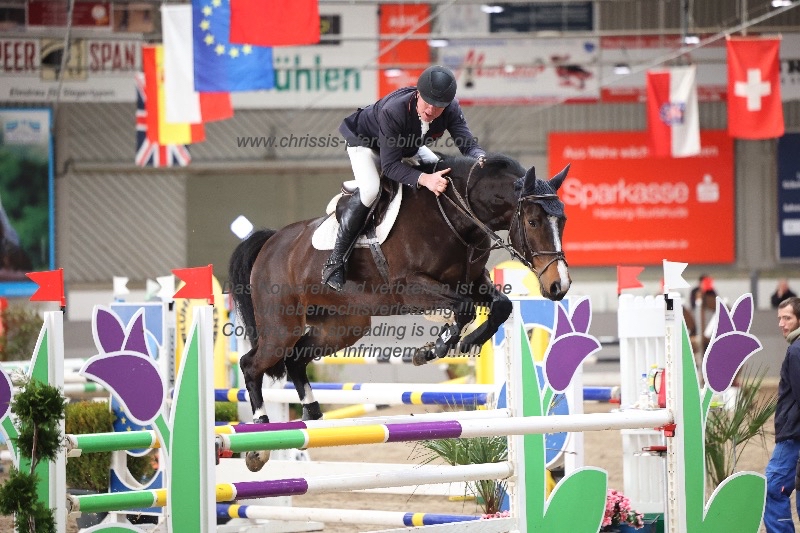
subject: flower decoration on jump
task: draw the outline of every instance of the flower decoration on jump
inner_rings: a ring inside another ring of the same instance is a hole
[[[704,357],[703,369],[706,385],[701,391],[692,348],[685,322],[680,333],[681,355],[683,369],[678,399],[683,416],[683,429],[676,434],[675,445],[683,448],[685,478],[682,483],[685,499],[685,516],[679,518],[692,525],[694,531],[709,533],[728,531],[757,532],[761,523],[766,495],[766,480],[762,474],[754,472],[738,472],[720,483],[706,502],[705,430],[712,396],[716,392],[722,392],[730,386],[738,370],[754,353],[761,349],[761,344],[749,331],[753,314],[753,300],[749,293],[737,299],[730,313],[718,298],[717,307],[719,320]]]
[[[12,385],[9,377],[4,370],[0,369],[0,419],[2,419],[8,415],[10,408],[12,393]]]
[[[559,531],[565,522],[570,524],[570,531],[596,533],[601,524],[604,510],[607,484],[607,473],[599,468],[589,467],[579,468],[560,480],[548,497],[546,490],[546,434],[523,435],[525,478],[529,488],[526,492],[526,500],[523,504],[529,529],[534,526],[536,531]],[[515,333],[520,339],[523,383],[537,386],[526,386],[523,402],[522,416],[546,416],[555,390],[562,391],[568,387],[581,363],[591,354],[600,348],[599,342],[587,333],[591,320],[591,306],[588,297],[574,303],[569,315],[560,302],[555,304],[554,331],[545,354],[545,381],[540,381],[529,338],[524,326],[520,324],[520,331]],[[575,515],[574,506],[577,501],[581,502],[582,512]]]
[[[718,318],[716,331],[707,349],[703,364],[703,372],[705,381],[710,389],[717,393],[722,392],[730,387],[738,371],[753,354],[762,349],[760,341],[749,332],[753,315],[753,304],[752,295],[746,294],[738,298],[730,312],[718,297],[717,300],[717,314]]]
[[[545,355],[545,377],[555,392],[562,392],[567,389],[581,363],[592,354],[601,349],[600,343],[588,333],[591,321],[591,310],[589,298],[584,298],[574,305],[570,314],[560,305],[555,305],[556,313],[553,338]]]
[[[127,329],[115,314],[109,310],[99,306],[94,324],[95,341],[100,353],[92,357],[84,365],[80,373],[102,384],[114,393],[125,407],[131,418],[137,423],[143,425],[150,424],[159,414],[165,399],[165,390],[158,370],[147,350],[144,325],[144,310],[137,311]]]

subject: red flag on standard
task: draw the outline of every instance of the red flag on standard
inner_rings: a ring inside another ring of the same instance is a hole
[[[172,273],[181,280],[185,284],[174,294],[174,298],[201,299],[207,299],[212,306],[214,303],[214,298],[212,281],[213,271],[213,266],[209,265],[205,267],[199,267],[179,269],[173,269]]]
[[[288,46],[317,44],[320,40],[320,21],[318,0],[273,0],[269,1],[259,0],[230,0],[230,35],[229,39],[231,43],[264,46]]]
[[[25,275],[40,286],[30,298],[30,301],[47,301],[58,302],[62,308],[66,305],[64,292],[63,273],[63,269],[56,270],[26,273]]]
[[[619,295],[623,289],[641,288],[644,285],[638,280],[638,275],[642,273],[645,267],[640,266],[617,266],[617,277],[618,281],[617,286],[617,291]]]
[[[780,88],[780,38],[769,38],[751,37],[733,38],[729,37],[727,41],[728,85],[728,132],[731,137],[746,139],[763,139],[779,137],[784,134],[784,122]]]
[[[647,118],[653,156],[661,157],[688,157],[700,154],[700,135],[696,80],[696,67],[693,66],[647,71]]]

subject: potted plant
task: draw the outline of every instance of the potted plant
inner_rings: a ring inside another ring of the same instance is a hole
[[[641,529],[644,525],[644,519],[643,515],[632,508],[630,500],[621,492],[609,488],[607,492],[606,507],[600,532],[616,532],[623,533],[632,530]]]

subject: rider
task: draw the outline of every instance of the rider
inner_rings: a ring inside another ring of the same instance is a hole
[[[455,77],[449,69],[438,65],[427,68],[419,77],[417,85],[398,89],[371,105],[359,109],[343,121],[339,129],[347,142],[347,149],[355,179],[344,184],[346,189],[355,190],[342,212],[336,242],[331,255],[322,270],[322,281],[339,292],[346,281],[346,260],[364,225],[371,206],[379,195],[381,173],[391,179],[405,185],[427,188],[438,196],[447,188],[447,181],[443,176],[451,169],[444,169],[431,173],[421,173],[413,168],[412,164],[437,162],[439,158],[425,145],[438,139],[447,130],[461,153],[483,160],[485,152],[470,131],[459,104],[455,98],[457,86]]]

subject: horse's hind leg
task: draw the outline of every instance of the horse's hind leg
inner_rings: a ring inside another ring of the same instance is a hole
[[[264,370],[256,367],[256,359],[257,345],[241,357],[239,363],[244,379],[253,415],[254,422],[261,423],[268,423],[269,421],[264,404],[262,390]]]
[[[319,404],[314,398],[313,392],[307,374],[307,366],[314,357],[304,354],[313,348],[310,344],[308,336],[304,336],[298,342],[292,355],[285,360],[288,376],[292,381],[297,392],[302,406],[302,420],[316,420],[322,418],[322,414]]]

